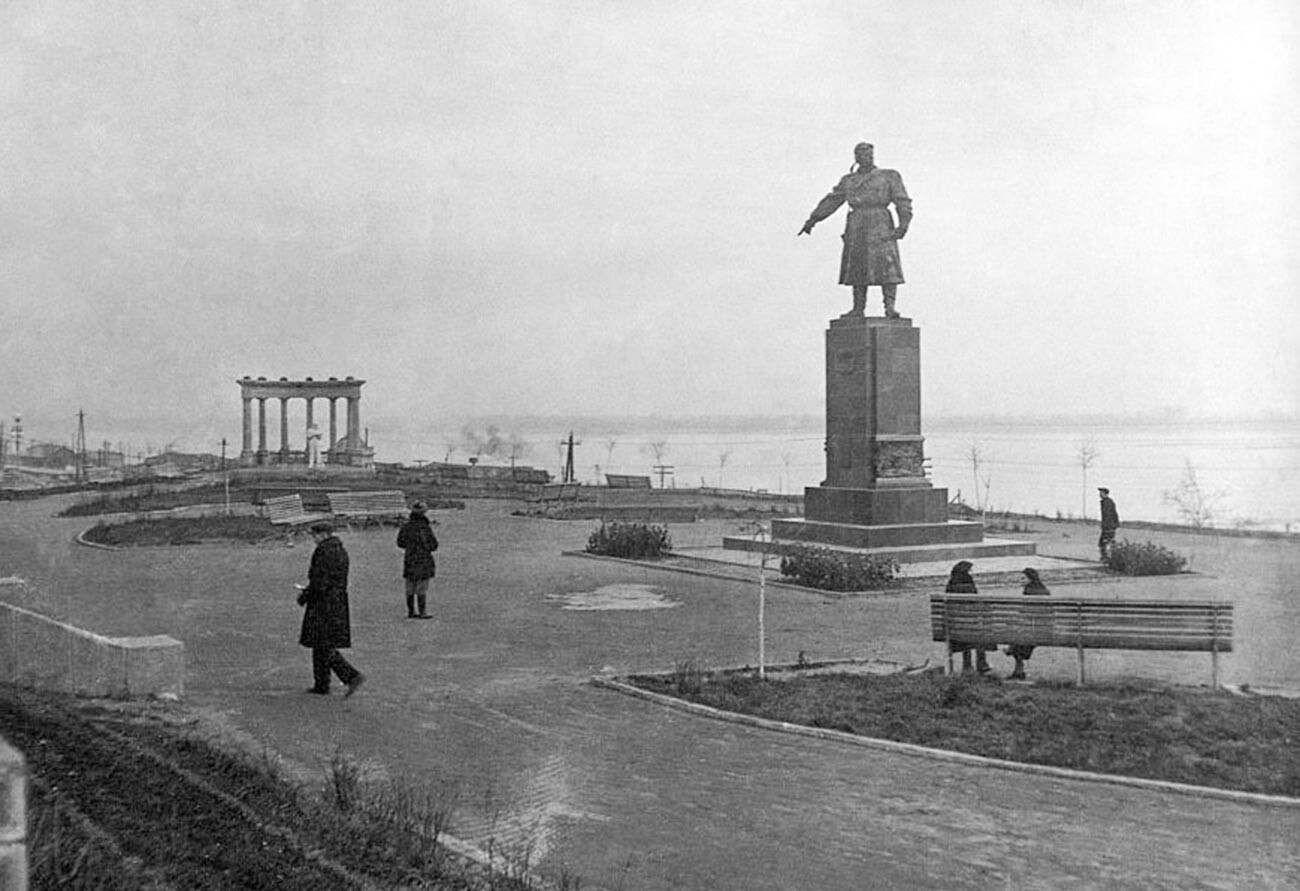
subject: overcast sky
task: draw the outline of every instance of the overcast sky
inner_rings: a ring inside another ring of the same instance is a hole
[[[899,308],[921,328],[925,412],[940,414],[1137,411],[1175,405],[1196,413],[1293,411],[1300,388],[1300,227],[1299,14],[1292,0],[765,2],[185,2],[7,1],[0,10],[0,413],[47,419],[155,416],[229,418],[231,438],[239,436],[238,376],[363,377],[366,417],[497,414],[730,414],[822,411],[824,325],[851,303],[837,276],[843,210],[808,237],[795,237],[813,204],[846,172],[859,139],[875,142],[877,164],[901,171],[916,217],[903,244]]]

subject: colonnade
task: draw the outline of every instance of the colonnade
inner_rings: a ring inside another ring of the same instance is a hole
[[[324,451],[325,462],[332,464],[357,464],[369,451],[363,439],[360,408],[360,387],[365,382],[351,377],[340,380],[334,377],[321,382],[310,378],[302,380],[280,379],[276,381],[246,376],[239,380],[242,402],[242,444],[240,463],[246,465],[306,463],[312,434],[318,435],[315,414],[315,400],[322,399],[328,403],[329,436]],[[300,452],[290,447],[289,424],[289,401],[301,398],[306,404],[306,425],[303,448]],[[279,450],[270,452],[267,442],[267,400],[279,400]],[[345,400],[346,406],[344,437],[340,443],[338,400]],[[253,419],[254,403],[256,403],[256,428]],[[253,439],[254,428],[257,435],[256,446]]]

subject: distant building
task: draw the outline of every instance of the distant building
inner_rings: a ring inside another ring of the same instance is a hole
[[[183,473],[213,470],[220,469],[221,461],[220,456],[209,454],[197,454],[169,451],[147,457],[142,461],[146,467],[160,471],[165,468],[169,470]]]
[[[25,466],[51,468],[58,469],[76,467],[76,453],[73,449],[61,445],[45,443],[32,443],[25,449],[20,463]]]
[[[101,448],[87,452],[87,462],[90,466],[105,468],[123,468],[127,462],[124,452],[112,450],[106,441]]]

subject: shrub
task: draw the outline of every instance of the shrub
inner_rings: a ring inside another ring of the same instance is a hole
[[[1185,558],[1166,548],[1149,541],[1140,544],[1127,540],[1122,540],[1111,544],[1106,562],[1107,566],[1113,571],[1127,575],[1140,576],[1175,574],[1183,570],[1187,562]]]
[[[585,552],[596,554],[625,558],[659,557],[671,550],[671,541],[667,527],[634,523],[615,523],[606,524],[602,522],[601,526],[589,537]]]
[[[787,552],[782,558],[780,568],[782,575],[795,579],[798,584],[819,589],[839,591],[865,590],[886,587],[891,583],[901,566],[895,559],[800,545]]]

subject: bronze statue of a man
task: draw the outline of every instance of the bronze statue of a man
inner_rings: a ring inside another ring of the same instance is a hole
[[[865,141],[854,148],[855,163],[832,190],[815,206],[798,235],[809,234],[817,223],[827,218],[846,202],[850,205],[844,234],[839,283],[853,288],[853,308],[842,317],[864,316],[865,312],[867,288],[873,284],[881,287],[886,318],[899,318],[895,307],[897,285],[904,282],[897,244],[906,234],[912,218],[912,205],[898,171],[878,168],[874,164],[874,147]],[[897,224],[888,207],[892,204],[897,214]]]

